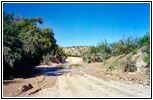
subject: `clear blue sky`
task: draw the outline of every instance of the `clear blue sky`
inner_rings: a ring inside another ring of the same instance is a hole
[[[58,44],[63,47],[70,46],[79,46],[84,45],[88,46],[95,45],[105,39],[109,42],[109,43],[118,41],[119,39],[123,38],[123,33],[125,37],[131,36],[135,36],[140,37],[147,33],[145,32],[150,32],[150,4],[148,3],[4,3],[3,8],[3,10],[9,13],[21,14],[23,16],[28,18],[33,17],[43,17],[45,22],[41,27],[45,28],[50,26],[53,30]]]

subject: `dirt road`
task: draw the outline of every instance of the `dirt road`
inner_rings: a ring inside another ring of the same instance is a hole
[[[150,91],[149,87],[137,84],[129,84],[118,81],[112,80],[107,80],[107,81],[90,75],[85,73],[85,72],[81,70],[79,71],[81,74],[72,75],[72,73],[67,73],[57,77],[57,80],[54,86],[53,87],[44,89],[33,95],[31,96],[36,97],[149,97],[150,95]],[[79,64],[82,60],[79,61],[79,58],[75,58],[75,61],[72,56],[72,58],[69,58],[68,60],[71,64],[73,63],[77,63],[75,62],[76,60]]]
[[[68,66],[72,64],[78,64],[82,65],[81,67],[73,68],[72,69],[66,68],[62,68],[58,67],[59,65],[46,66],[44,65],[39,66],[35,67],[42,72],[38,75],[32,77],[26,78],[16,78],[12,80],[4,80],[3,83],[3,96],[6,97],[51,97],[102,97],[100,98],[109,97],[141,97],[150,97],[150,85],[138,84],[140,82],[135,82],[136,80],[142,82],[149,78],[148,76],[140,73],[132,73],[126,74],[119,72],[115,73],[111,72],[108,72],[103,69],[96,68],[96,64],[84,64],[81,58],[75,57],[68,57],[66,65]],[[21,90],[21,87],[27,84],[32,84],[33,88],[21,93],[17,91]],[[130,81],[125,81],[130,78]]]
[[[127,84],[114,81],[105,81],[92,76],[88,75],[84,73],[81,74],[83,75],[72,75],[71,77],[70,73],[63,75],[58,77],[58,78],[54,87],[45,89],[32,96],[41,97],[145,97],[149,96],[148,91],[149,88],[144,88],[143,86],[131,84]]]

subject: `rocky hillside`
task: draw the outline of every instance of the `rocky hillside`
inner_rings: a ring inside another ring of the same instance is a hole
[[[66,53],[68,55],[79,56],[83,53],[89,50],[90,47],[88,46],[74,46],[72,47],[66,47],[62,48],[65,54]]]

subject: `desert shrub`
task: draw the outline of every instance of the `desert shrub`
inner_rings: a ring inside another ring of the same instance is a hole
[[[142,46],[147,46],[146,51],[147,49],[148,48],[150,47],[150,34],[148,33],[142,37],[139,41],[139,44]],[[149,52],[148,52],[146,53],[151,53]],[[149,50],[150,50],[151,49],[149,49]]]
[[[101,54],[103,53],[96,53],[98,54],[94,53],[96,54],[87,54],[83,56],[83,61],[86,62],[91,62],[89,63],[94,62],[101,62],[110,57],[109,56],[109,55],[105,53]]]
[[[144,57],[144,62],[146,62],[149,66],[150,64],[150,55],[148,55]]]
[[[88,52],[87,52],[83,54],[84,61],[97,62],[101,62],[106,59],[110,57],[111,56],[115,56],[123,54],[127,54],[131,52],[133,53],[131,54],[135,54],[139,44],[139,39],[137,38],[133,38],[129,37],[125,39],[121,39],[120,41],[108,44],[106,40],[103,42],[98,44],[98,46],[94,47],[96,46],[91,47]]]
[[[122,54],[127,54],[131,52],[133,52],[133,54],[138,47],[139,39],[137,38],[133,38],[129,37],[125,39],[122,39],[118,42],[112,43],[110,44],[112,52],[112,54],[110,55],[114,56]]]
[[[54,54],[56,58],[59,59],[60,62],[64,62],[67,57],[67,55],[63,52],[62,48],[57,45],[56,44],[55,50],[53,56]]]
[[[123,67],[123,71],[126,72],[135,72],[137,70],[134,64],[135,64],[135,62],[131,60],[131,57],[127,57],[126,59],[121,62],[121,66]]]
[[[145,35],[140,39],[140,42],[139,40],[140,46],[144,47],[143,48],[142,51],[147,53],[147,55],[148,56],[144,57],[144,63],[145,61],[148,65],[149,67],[150,63],[150,34],[149,33]]]
[[[108,41],[104,41],[104,42],[97,44],[99,45],[95,47],[95,46],[90,47],[89,49],[90,50],[84,53],[83,53],[82,57],[83,55],[83,61],[85,62],[89,62],[87,63],[92,62],[101,62],[106,59],[110,57],[111,51],[111,50],[108,43],[106,42]]]
[[[88,63],[91,63],[91,61],[88,61]]]
[[[107,70],[107,71],[118,70],[123,70],[125,72],[133,72],[137,70],[135,66],[135,62],[131,60],[131,54],[128,54],[128,55],[121,57],[117,57],[116,59],[116,56],[112,62],[109,63],[111,64],[108,64],[107,68],[106,66]]]
[[[134,49],[131,51],[132,55],[136,54],[136,49]]]

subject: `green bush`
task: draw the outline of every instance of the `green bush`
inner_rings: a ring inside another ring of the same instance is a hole
[[[150,54],[150,34],[148,32],[148,34],[143,36],[140,40],[141,41],[139,41],[141,46],[145,46],[145,52],[148,54]]]
[[[83,53],[82,58],[83,56],[83,61],[86,62],[101,62],[110,57],[111,51],[109,44],[108,45],[107,41],[105,41],[99,44],[99,45],[95,47],[95,46],[90,47],[88,52]]]
[[[49,58],[52,62],[52,56],[56,59],[62,62],[64,61],[66,57],[61,48],[59,48],[54,37],[54,34],[52,29],[50,28],[42,28],[44,29],[37,27],[38,22],[40,24],[44,23],[43,22],[43,20],[41,17],[35,18],[31,18],[17,17],[13,15],[15,14],[8,14],[4,13],[3,16],[3,61],[4,76],[7,75],[18,73],[23,74],[23,72],[29,71],[33,69],[33,66],[40,64],[40,61],[43,60],[49,60]],[[45,56],[47,57],[44,59],[44,55]],[[51,55],[50,56],[46,56],[47,55]]]
[[[136,49],[134,49],[131,51],[132,55],[136,54]]]
[[[143,47],[142,51],[147,53],[147,55],[148,56],[144,57],[144,63],[145,61],[148,65],[149,67],[150,65],[150,34],[149,33],[145,35],[140,39],[140,41],[139,42],[142,47]]]
[[[144,57],[144,62],[146,62],[149,66],[150,64],[150,55],[148,55]]]
[[[148,33],[142,37],[139,41],[139,44],[142,46],[148,46],[149,48],[150,44],[150,34]]]
[[[126,39],[122,39],[118,42],[112,43],[110,44],[112,52],[113,57],[114,56],[122,54],[127,54],[131,52],[135,53],[135,52],[138,47],[138,43],[139,43],[137,38],[133,38],[129,37]]]

